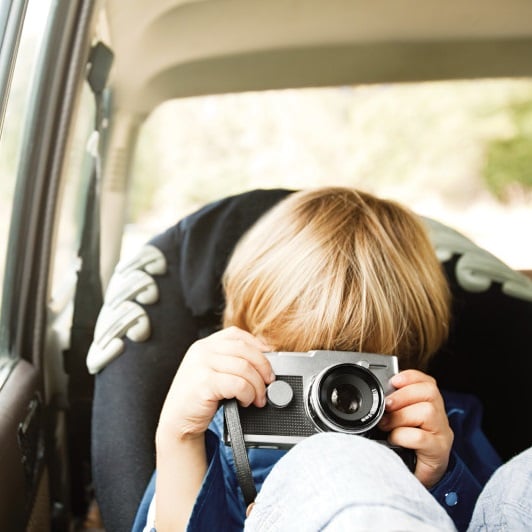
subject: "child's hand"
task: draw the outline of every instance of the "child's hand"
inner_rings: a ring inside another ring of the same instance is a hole
[[[249,333],[236,327],[231,327],[215,333],[194,343],[187,352],[176,374],[164,404],[159,421],[158,432],[159,437],[163,435],[175,438],[195,438],[203,435],[217,410],[220,400],[235,398],[245,407],[253,403],[260,408],[266,404],[265,386],[274,380],[270,363],[263,353],[272,350],[266,344]]]
[[[406,370],[394,376],[390,382],[397,389],[386,398],[386,413],[379,424],[380,428],[389,432],[389,443],[416,450],[417,462],[415,475],[425,487],[430,488],[438,482],[446,471],[454,435],[449,425],[443,400],[435,380],[421,371],[413,370]]]

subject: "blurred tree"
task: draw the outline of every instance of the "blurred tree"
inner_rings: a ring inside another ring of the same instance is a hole
[[[513,135],[508,138],[490,140],[486,146],[486,157],[483,172],[484,178],[489,189],[501,200],[508,201],[515,194],[527,194],[527,191],[532,191],[532,99],[510,102],[507,111],[512,123]]]

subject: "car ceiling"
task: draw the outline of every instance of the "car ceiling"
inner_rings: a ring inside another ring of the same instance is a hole
[[[132,114],[146,115],[161,102],[171,98],[218,93],[282,88],[447,79],[494,77],[523,77],[532,75],[532,3],[527,0],[471,0],[467,2],[431,0],[195,0],[102,0],[98,29],[116,53],[111,82],[116,100],[122,109]]]

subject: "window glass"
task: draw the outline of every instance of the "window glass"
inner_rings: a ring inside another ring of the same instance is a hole
[[[0,302],[2,296],[3,286],[11,281],[4,278],[8,238],[16,181],[17,172],[19,161],[23,155],[22,139],[24,126],[27,119],[28,101],[32,87],[32,80],[40,48],[40,44],[46,27],[47,14],[50,9],[51,0],[30,0],[27,9],[14,69],[0,140],[0,291]],[[0,330],[0,367],[2,363],[4,341],[3,326]],[[4,317],[0,315],[0,325]]]
[[[532,251],[528,234],[532,221],[532,100],[532,81],[528,79],[501,79],[272,91],[185,99],[164,103],[151,114],[141,131],[134,167],[133,201],[125,246],[136,247],[147,238],[176,222],[178,218],[207,201],[251,188],[272,187],[300,188],[332,184],[352,186],[404,202],[420,214],[435,218],[454,227],[515,268],[532,270]]]
[[[84,208],[84,192],[86,191],[92,160],[87,151],[89,137],[93,129],[95,108],[94,97],[88,85],[85,82],[77,110],[73,132],[69,145],[69,151],[66,158],[63,179],[63,187],[61,199],[59,203],[59,222],[52,269],[52,278],[51,303],[56,311],[61,309],[75,285],[79,246]]]

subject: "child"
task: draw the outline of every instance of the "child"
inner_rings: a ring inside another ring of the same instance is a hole
[[[169,391],[161,413],[156,437],[157,467],[154,497],[152,481],[137,516],[136,526],[146,524],[146,511],[149,504],[148,526],[155,520],[158,530],[242,530],[247,511],[238,490],[230,449],[221,440],[223,426],[219,401],[234,397],[244,406],[265,406],[265,389],[275,378],[264,352],[322,349],[369,352],[398,355],[401,370],[391,381],[396,390],[386,398],[386,412],[379,426],[389,433],[389,442],[416,451],[415,478],[403,467],[410,480],[427,489],[446,511],[460,530],[466,527],[481,488],[501,461],[479,430],[479,405],[474,399],[446,393],[445,402],[433,378],[423,372],[430,358],[446,339],[450,316],[450,293],[443,273],[420,219],[399,204],[346,188],[327,188],[291,194],[267,213],[240,239],[223,277],[226,301],[222,330],[193,344],[186,354]],[[250,449],[249,458],[258,490],[284,451]],[[311,441],[325,438],[358,442],[367,440],[354,436],[333,434],[312,436]],[[292,509],[302,529],[307,516]],[[383,453],[394,453],[380,446]]]

